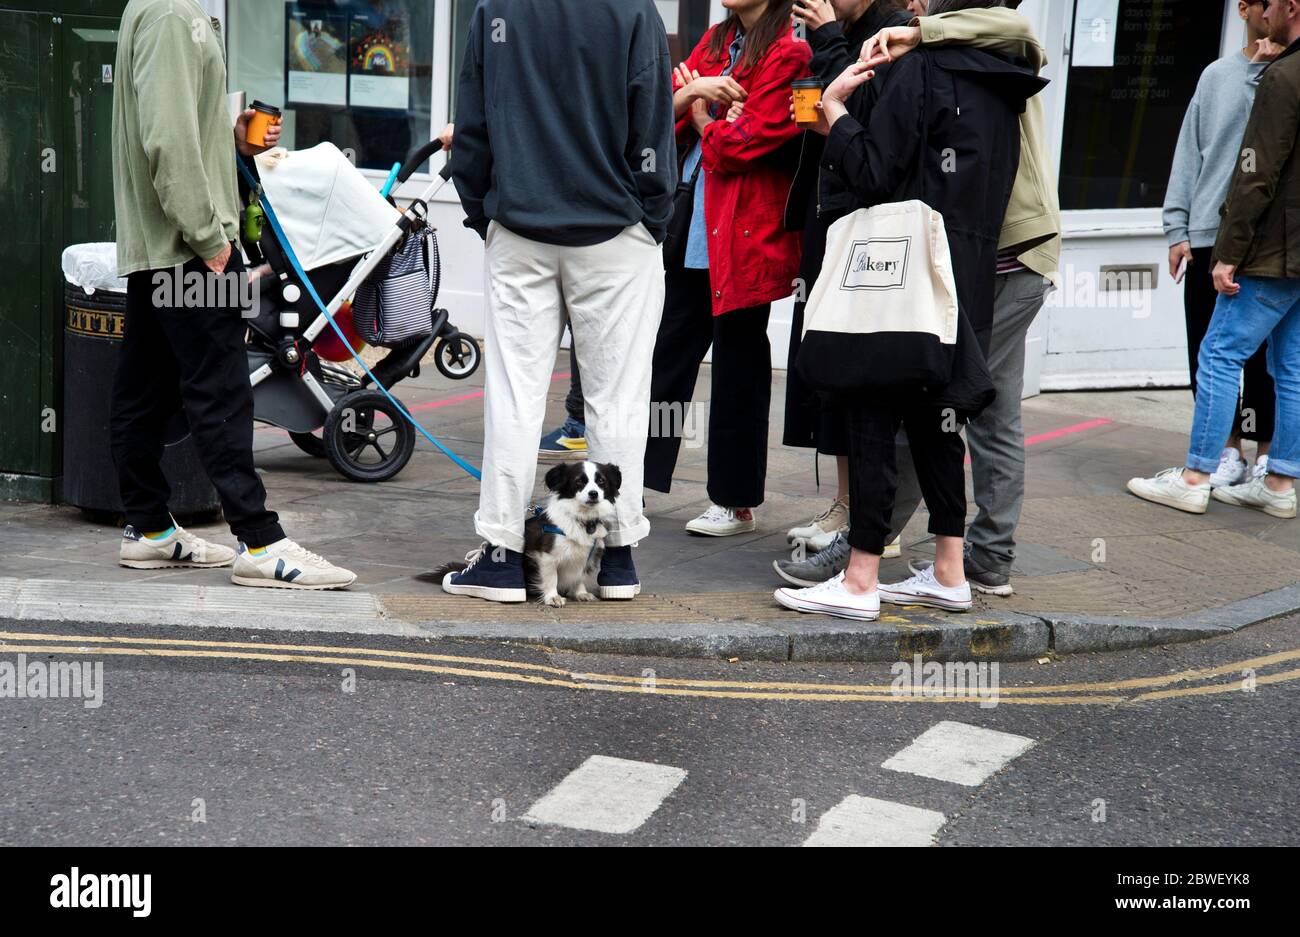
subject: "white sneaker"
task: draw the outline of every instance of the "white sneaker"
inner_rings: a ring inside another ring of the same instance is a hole
[[[1252,477],[1266,477],[1269,473],[1268,469],[1269,459],[1268,454],[1258,455],[1255,465],[1252,470]]]
[[[124,531],[119,554],[119,562],[121,566],[137,569],[191,568],[213,568],[229,566],[236,558],[235,551],[229,547],[208,542],[174,524],[172,532],[165,538],[154,540],[148,538],[128,524]]]
[[[1265,475],[1252,477],[1249,481],[1243,484],[1214,489],[1212,495],[1215,500],[1228,504],[1258,509],[1271,516],[1283,519],[1294,519],[1297,515],[1297,495],[1294,488],[1285,492],[1277,492],[1267,486]]]
[[[825,582],[805,589],[779,588],[774,594],[775,600],[784,607],[804,613],[821,614],[841,618],[863,621],[876,621],[880,613],[880,592],[856,594],[849,591],[844,584],[844,572]]]
[[[1240,484],[1247,479],[1249,472],[1249,467],[1237,449],[1230,447],[1226,447],[1222,450],[1219,465],[1211,477],[1210,484],[1212,488],[1231,486]]]
[[[1181,466],[1162,471],[1152,478],[1132,478],[1127,484],[1127,489],[1135,495],[1145,500],[1177,509],[1188,513],[1203,514],[1207,511],[1211,488],[1210,484],[1188,485],[1183,479]]]
[[[756,530],[756,523],[752,509],[746,508],[735,509],[712,505],[703,514],[688,523],[685,528],[688,532],[705,536],[722,537],[731,536]]]
[[[901,539],[901,535],[886,546],[882,555],[882,559],[888,559],[899,558],[902,554]]]
[[[356,580],[356,574],[332,564],[323,558],[307,550],[287,537],[266,547],[262,553],[256,553],[241,542],[231,579],[233,583],[244,586],[307,590],[326,590],[346,588]]]
[[[905,581],[894,584],[881,584],[879,588],[880,601],[893,604],[933,607],[951,611],[967,611],[973,606],[970,584],[966,581],[956,587],[943,586],[935,577],[933,567],[927,567]]]
[[[792,544],[803,542],[811,552],[819,552],[831,544],[838,533],[847,532],[849,523],[849,507],[846,500],[837,499],[832,502],[831,506],[813,519],[809,524],[790,529],[787,534],[788,541]]]

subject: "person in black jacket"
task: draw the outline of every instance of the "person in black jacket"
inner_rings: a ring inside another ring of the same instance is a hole
[[[797,172],[787,202],[785,219],[786,229],[803,231],[803,252],[791,329],[787,376],[783,445],[811,449],[836,459],[838,480],[836,496],[830,507],[807,524],[788,531],[791,542],[802,542],[812,554],[829,546],[838,533],[847,530],[849,509],[848,440],[846,412],[808,387],[794,368],[801,341],[805,306],[820,273],[829,226],[856,207],[848,193],[825,204],[819,203],[817,192],[824,138],[811,130],[800,137]],[[864,42],[881,29],[905,24],[910,20],[899,0],[796,0],[794,15],[804,22],[807,39],[813,50],[812,75],[829,85],[855,61]]]
[[[446,575],[444,591],[502,602],[526,601],[523,556],[526,512],[532,493],[555,352],[567,321],[580,352],[591,458],[620,467],[622,481],[597,583],[601,599],[632,599],[640,590],[630,548],[650,533],[642,506],[642,480],[653,349],[665,298],[662,248],[677,183],[672,73],[666,30],[653,0],[481,0],[474,11],[458,93],[451,170],[469,225],[486,241],[485,428],[483,475],[475,529],[485,542],[464,571]],[[605,488],[607,465],[592,480]]]
[[[971,592],[963,571],[963,544],[966,510],[963,443],[959,427],[991,402],[993,391],[984,358],[992,325],[997,246],[1020,155],[1019,115],[1026,100],[1047,84],[1025,64],[969,48],[925,48],[873,72],[862,62],[849,67],[825,93],[820,131],[827,134],[820,191],[823,203],[851,192],[856,208],[919,198],[943,215],[958,296],[961,325],[950,379],[944,387],[919,387],[900,382],[889,394],[856,395],[845,402],[848,407],[852,512],[849,539],[853,552],[846,572],[808,590],[779,589],[777,600],[794,609],[868,620],[878,617],[880,601],[961,611],[971,607]],[[937,540],[937,563],[905,582],[885,586],[878,583],[879,561],[888,539],[896,484],[895,437],[900,425],[906,430]],[[994,5],[997,0],[951,0],[944,9]],[[887,371],[891,363],[881,359],[863,365]]]

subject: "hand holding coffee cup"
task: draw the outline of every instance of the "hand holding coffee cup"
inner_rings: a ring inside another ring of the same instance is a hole
[[[252,106],[241,114],[235,126],[235,135],[239,151],[246,156],[257,155],[278,145],[282,130],[283,117],[280,109],[256,100]]]

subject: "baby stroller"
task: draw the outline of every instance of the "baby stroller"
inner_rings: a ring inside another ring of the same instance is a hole
[[[409,208],[401,212],[330,143],[298,152],[275,151],[255,158],[256,175],[240,173],[247,206],[242,240],[250,265],[254,303],[247,315],[250,380],[254,388],[255,420],[287,430],[292,441],[309,456],[326,458],[342,476],[357,482],[383,482],[396,476],[408,463],[416,443],[416,430],[367,375],[358,375],[340,363],[351,358],[306,288],[272,227],[266,224],[257,198],[263,189],[286,237],[321,300],[359,352],[363,342],[388,349],[387,355],[369,370],[389,392],[402,380],[420,375],[420,363],[435,344],[436,366],[447,378],[464,380],[476,372],[481,355],[476,341],[450,323],[448,310],[436,308],[440,274],[436,237],[427,220],[427,204],[450,177],[448,167]],[[434,140],[411,155],[396,176],[403,183],[442,146]]]

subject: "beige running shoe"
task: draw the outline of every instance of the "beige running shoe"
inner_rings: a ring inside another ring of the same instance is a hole
[[[1212,496],[1215,500],[1228,504],[1252,508],[1281,519],[1294,519],[1297,515],[1297,494],[1294,488],[1285,492],[1277,492],[1267,486],[1264,476],[1255,476],[1243,484],[1213,489]]]
[[[241,586],[306,590],[329,590],[346,588],[357,578],[355,573],[332,564],[323,558],[307,550],[287,537],[258,551],[241,544],[232,575],[232,582]]]
[[[819,552],[831,544],[838,533],[847,532],[849,523],[849,508],[848,501],[836,498],[827,509],[815,517],[809,524],[790,529],[787,534],[788,541],[792,544],[802,541],[812,553]]]
[[[207,542],[175,524],[168,536],[158,539],[150,539],[129,524],[124,531],[119,554],[120,566],[137,569],[191,568],[216,568],[230,566],[237,556],[234,550],[223,545]]]
[[[1127,484],[1127,489],[1135,495],[1145,500],[1173,508],[1187,513],[1204,514],[1207,510],[1211,489],[1210,484],[1190,485],[1183,480],[1183,468],[1175,467],[1163,471],[1151,478],[1133,478]]]

